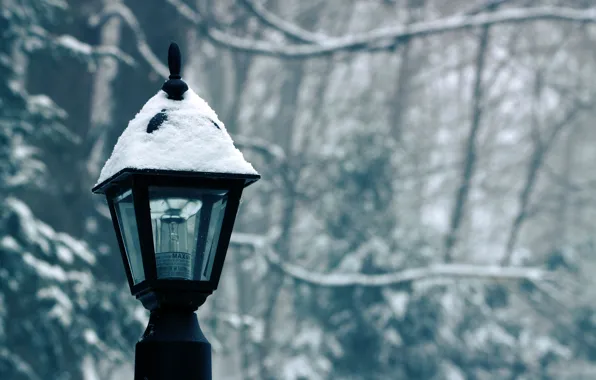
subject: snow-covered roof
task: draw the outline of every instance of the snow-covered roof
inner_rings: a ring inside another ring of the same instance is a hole
[[[105,164],[100,174],[97,185],[124,169],[149,169],[240,174],[258,174],[251,164],[245,160],[242,153],[234,146],[233,141],[213,109],[190,88],[184,94],[182,100],[171,100],[162,89],[150,99],[130,122],[118,140],[110,157]],[[166,116],[157,129],[149,133],[147,128],[151,120],[162,111]]]

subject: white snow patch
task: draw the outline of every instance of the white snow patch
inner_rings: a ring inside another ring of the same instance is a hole
[[[409,293],[402,291],[394,291],[387,288],[382,289],[382,293],[390,308],[393,312],[397,318],[401,319],[405,316],[409,299]]]
[[[52,287],[45,288],[38,291],[37,296],[38,298],[43,299],[55,300],[56,304],[52,308],[49,313],[49,316],[57,318],[63,325],[67,327],[71,325],[72,321],[72,315],[73,305],[71,301],[67,295],[61,290],[55,286],[50,286]]]
[[[59,233],[56,238],[70,248],[74,254],[87,263],[92,265],[96,263],[96,259],[93,253],[87,249],[86,244],[74,238],[70,235],[63,233]]]
[[[228,173],[239,174],[257,174],[256,170],[244,158],[242,154],[235,146],[224,125],[206,102],[190,89],[184,95],[184,99],[180,101],[168,99],[166,93],[161,90],[145,104],[141,110],[129,124],[118,140],[110,157],[103,168],[97,183],[101,183],[125,168]],[[168,117],[155,132],[147,133],[147,125],[153,117],[164,109]],[[213,123],[217,124],[218,128]]]
[[[93,345],[97,345],[99,342],[99,338],[96,333],[96,332],[90,329],[86,329],[83,334],[85,340],[88,344]]]
[[[303,328],[301,332],[297,334],[294,338],[294,345],[301,348],[306,347],[312,348],[316,352],[322,344],[324,340],[324,334],[318,326],[309,326],[304,328]]]
[[[88,355],[84,357],[84,358],[81,365],[81,368],[83,376],[83,380],[100,380],[100,378],[97,371],[94,359],[90,356]]]
[[[21,236],[18,238],[37,245],[45,255],[49,255],[52,251],[50,241],[57,241],[55,245],[55,252],[57,257],[62,261],[69,264],[73,262],[75,256],[79,257],[87,263],[93,265],[97,261],[94,255],[84,243],[65,233],[58,233],[46,224],[36,219],[28,206],[20,200],[14,198],[10,198],[5,201],[9,208],[18,215],[20,226]],[[13,241],[4,239],[0,242],[8,248],[18,249],[18,242],[11,238]],[[30,256],[28,263],[30,264],[36,259]],[[45,266],[50,266],[46,262]]]
[[[133,315],[135,320],[139,322],[142,326],[146,326],[148,324],[149,318],[147,310],[143,307],[137,307],[134,311]]]
[[[464,340],[466,344],[474,349],[481,350],[490,342],[504,346],[513,347],[516,342],[515,338],[503,328],[495,323],[491,323],[488,325],[480,328],[474,331],[471,331],[465,334]]]
[[[56,42],[66,48],[79,53],[86,55],[90,55],[93,51],[92,47],[89,45],[80,41],[74,37],[70,35],[62,35],[56,39]]]
[[[74,257],[71,251],[67,248],[61,245],[57,245],[56,248],[56,253],[59,259],[64,262],[70,264],[74,261]]]
[[[0,241],[0,246],[5,249],[7,250],[18,251],[20,250],[20,246],[16,240],[11,236],[4,236]]]
[[[303,355],[300,356],[294,357],[287,361],[283,367],[283,371],[282,378],[285,380],[314,379],[321,379],[321,376],[318,375],[313,368],[313,364],[311,359]]]
[[[6,200],[7,206],[15,212],[19,217],[21,230],[24,235],[23,237],[30,241],[37,241],[36,221],[31,211],[27,205],[23,202],[14,198],[10,198]]]
[[[38,259],[28,252],[23,255],[23,261],[27,264],[34,268],[41,277],[49,279],[53,279],[60,282],[64,282],[67,280],[67,276],[64,270],[60,266],[52,265],[44,261]]]
[[[55,240],[55,236],[56,234],[54,230],[52,228],[45,224],[38,221],[38,223],[37,227],[39,232],[45,237],[49,240]]]
[[[442,364],[444,375],[446,380],[464,380],[466,379],[464,373],[458,367],[451,363],[447,362],[446,362]]]
[[[27,108],[30,113],[41,114],[48,118],[52,118],[56,117],[61,118],[66,118],[67,114],[65,110],[61,109],[57,104],[52,101],[52,99],[45,95],[29,95],[27,98]]]

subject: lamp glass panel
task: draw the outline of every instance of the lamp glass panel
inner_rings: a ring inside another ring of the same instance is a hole
[[[168,187],[149,187],[149,194],[152,228],[156,259],[157,279],[177,279],[201,281],[209,281],[216,251],[218,245],[220,232],[227,202],[227,191],[210,189],[192,189]]]
[[[118,223],[124,244],[129,267],[132,275],[133,284],[137,284],[146,279],[145,278],[136,219],[134,207],[132,191],[129,190],[113,198],[115,207]]]

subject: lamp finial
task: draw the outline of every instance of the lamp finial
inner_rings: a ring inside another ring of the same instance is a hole
[[[181,53],[178,45],[174,42],[172,42],[169,47],[168,52],[168,65],[170,73],[169,78],[162,87],[162,90],[168,94],[168,98],[175,100],[183,100],[183,94],[188,90],[188,86],[185,82],[181,80],[180,71],[181,73]]]

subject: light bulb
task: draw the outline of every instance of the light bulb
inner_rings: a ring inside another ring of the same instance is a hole
[[[169,250],[173,252],[177,252],[180,250],[179,235],[178,233],[179,223],[173,220],[171,220],[169,224]]]
[[[156,247],[156,259],[158,278],[173,278],[192,279],[192,256],[188,246],[188,230],[187,219],[180,215],[180,209],[172,208],[168,208],[161,217],[160,227],[156,231],[158,237]]]

